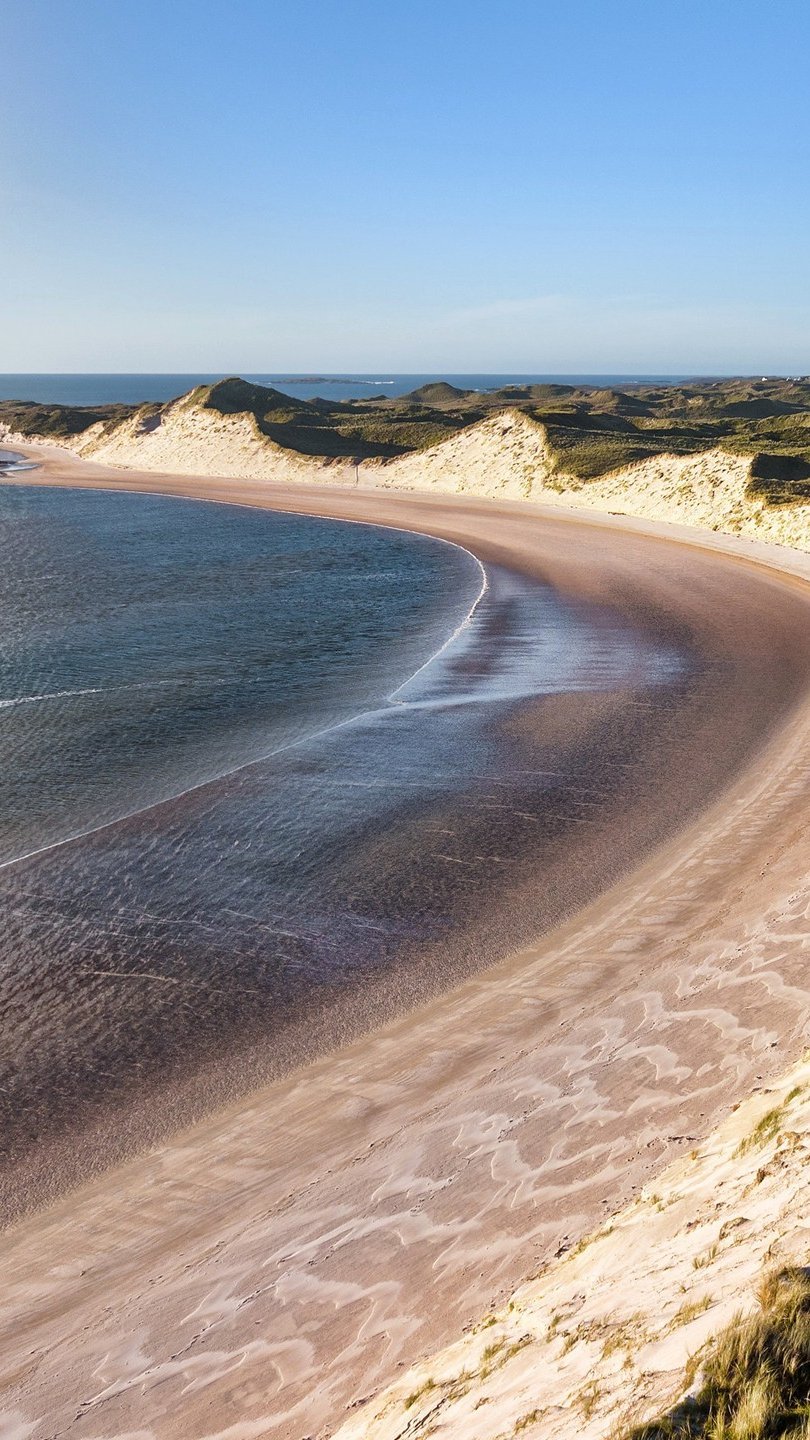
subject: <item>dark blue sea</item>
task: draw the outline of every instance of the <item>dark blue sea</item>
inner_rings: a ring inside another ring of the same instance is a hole
[[[162,497],[14,486],[0,486],[0,1130],[14,1178],[32,1163],[40,1196],[71,1166],[95,1164],[76,1137],[102,1134],[108,1159],[363,1028],[362,1017],[393,1013],[536,935],[543,918],[566,903],[549,895],[542,860],[634,774],[637,738],[615,728],[609,697],[616,692],[649,697],[632,711],[641,725],[689,669],[683,655],[604,609],[592,610],[450,544],[387,529]],[[577,720],[561,750],[558,710],[548,737],[533,716],[538,705],[572,702]],[[47,1145],[64,1135],[74,1137],[55,1170]]]
[[[245,374],[242,378],[275,388],[301,399],[320,397],[333,400],[403,395],[427,383],[442,380],[461,388],[487,391],[507,385],[544,383],[605,385],[616,386],[634,383],[678,383],[689,376],[636,375],[462,374],[323,374],[297,375],[290,372]],[[227,378],[222,374],[0,374],[0,398],[82,406],[118,403],[164,402],[189,391],[196,386]]]

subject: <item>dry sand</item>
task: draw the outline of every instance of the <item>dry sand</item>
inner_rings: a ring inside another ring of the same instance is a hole
[[[529,1440],[595,1440],[660,1414],[685,1394],[690,1373],[708,1341],[738,1313],[754,1311],[757,1282],[769,1269],[790,1265],[806,1266],[810,1208],[810,1059],[806,1058],[775,1085],[758,1088],[710,1138],[667,1168],[632,1204],[516,1291],[504,1305],[482,1317],[461,1340],[412,1369],[343,1425],[336,1440],[392,1440],[429,1435],[448,1440],[496,1440],[521,1434]],[[690,1389],[701,1383],[699,1369]]]
[[[626,605],[659,605],[727,659],[739,683],[717,702],[703,750],[736,736],[737,773],[695,821],[576,917],[538,943],[403,1019],[212,1117],[166,1146],[96,1181],[10,1231],[0,1267],[5,1436],[114,1438],[300,1436],[327,1432],[414,1361],[453,1340],[533,1270],[629,1199],[674,1151],[689,1153],[728,1107],[799,1052],[807,1022],[807,791],[810,778],[810,564],[801,557],[727,541],[728,558],[623,524],[577,521],[518,505],[405,497],[101,471],[63,457],[47,461],[45,481],[162,490],[397,523],[457,538],[484,556],[541,571],[572,590]],[[716,777],[727,760],[719,753],[702,757]],[[690,782],[685,773],[660,777],[663,787]],[[774,707],[760,684],[783,696]]]

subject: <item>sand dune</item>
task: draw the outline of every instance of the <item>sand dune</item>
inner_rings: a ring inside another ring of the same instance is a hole
[[[683,1396],[689,1361],[736,1313],[754,1310],[756,1283],[766,1268],[807,1264],[806,1233],[810,1225],[810,1061],[806,1058],[775,1085],[760,1087],[714,1134],[656,1177],[627,1209],[615,1215],[512,1294],[506,1303],[485,1315],[458,1342],[412,1368],[341,1427],[335,1440],[398,1440],[405,1435],[487,1440],[516,1434],[560,1440],[599,1440],[615,1429],[654,1417]]]
[[[75,454],[107,466],[167,473],[233,477],[280,483],[359,484],[403,491],[473,495],[481,498],[519,500],[621,514],[756,538],[805,550],[810,549],[810,523],[806,504],[769,505],[746,493],[751,460],[713,448],[694,455],[659,455],[586,482],[565,472],[551,453],[543,426],[518,410],[505,410],[424,451],[389,460],[364,460],[357,471],[351,462],[304,456],[278,445],[260,432],[251,414],[226,415],[196,405],[191,393],[164,409],[158,425],[147,411],[140,411],[108,434],[102,424],[91,428],[72,442]],[[28,444],[32,438],[8,433],[0,437],[7,444]]]

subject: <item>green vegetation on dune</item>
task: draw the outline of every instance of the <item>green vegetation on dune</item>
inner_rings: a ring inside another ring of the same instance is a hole
[[[0,421],[14,433],[52,437],[56,440],[68,438],[82,433],[93,425],[101,421],[112,427],[136,408],[119,405],[92,407],[74,407],[62,405],[47,405],[23,401],[1,401],[0,406]]]
[[[801,466],[810,463],[810,382],[782,380],[766,381],[733,380],[692,385],[632,386],[625,392],[595,389],[570,392],[563,405],[534,407],[533,417],[548,427],[549,439],[560,468],[587,481],[623,466],[659,454],[687,455],[716,447],[755,458],[760,480],[787,480],[788,484],[753,486],[750,493],[770,504],[804,500],[808,497],[799,482],[805,473],[785,474],[774,461],[776,456],[789,456]]]
[[[663,1415],[618,1434],[615,1440],[810,1440],[810,1273],[794,1267],[769,1274],[758,1287],[759,1310],[748,1316],[738,1316],[706,1346],[690,1367],[700,1364],[700,1377],[694,1392]]]
[[[411,392],[408,397],[408,401],[430,405],[453,404],[463,400],[477,392],[458,388],[447,382],[440,381],[426,384]]]
[[[434,422],[421,422],[416,419],[378,421],[373,417],[353,417],[340,423],[304,424],[298,422],[291,424],[269,423],[265,420],[259,420],[261,430],[278,445],[315,457],[391,458],[427,448],[449,437],[454,432],[452,427]]]
[[[388,458],[429,447],[448,437],[460,424],[411,396],[405,404],[394,401],[382,412],[377,401],[330,402],[321,398],[304,402],[272,389],[233,378],[218,383],[202,392],[201,406],[225,414],[248,413],[254,417],[259,429],[277,444],[302,454],[321,457]],[[465,393],[440,384],[422,388],[426,391],[436,391],[445,399],[445,392],[461,397]]]
[[[0,402],[0,422],[16,433],[68,439],[101,422],[111,431],[138,412],[141,433],[157,428],[172,405],[252,417],[259,431],[278,446],[303,455],[328,458],[392,458],[426,449],[503,410],[519,411],[544,427],[556,472],[586,482],[633,463],[663,454],[686,455],[717,448],[753,458],[748,496],[770,506],[810,502],[810,379],[739,379],[664,385],[633,384],[623,388],[555,384],[513,385],[489,392],[466,391],[438,380],[399,398],[377,396],[340,402],[327,399],[298,400],[275,389],[233,377],[196,390],[169,405],[84,407],[48,406],[22,402]]]
[[[778,454],[757,453],[752,462],[748,487],[748,494],[764,499],[768,504],[784,504],[810,500],[810,461],[800,454],[783,452]]]
[[[251,413],[257,416],[265,416],[280,412],[292,416],[318,408],[318,402],[303,402],[275,389],[248,382],[235,376],[206,387],[200,387],[191,395],[197,397],[202,409],[212,409],[224,415],[244,413]]]

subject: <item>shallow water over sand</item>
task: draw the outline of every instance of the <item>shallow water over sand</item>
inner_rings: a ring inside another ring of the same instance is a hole
[[[464,618],[480,587],[480,566],[459,549],[379,530],[160,498],[70,493],[8,487],[0,493],[0,603],[4,620],[0,647],[0,862],[177,794],[374,703],[425,659]]]
[[[303,1057],[321,1028],[321,1045],[341,1038],[341,1007],[362,1011],[369,986],[389,985],[393,1006],[418,993],[426,969],[440,988],[534,934],[550,903],[542,863],[625,784],[636,760],[633,729],[611,724],[610,694],[636,694],[640,726],[673,686],[689,684],[686,658],[638,633],[607,609],[575,605],[534,581],[479,563],[459,548],[386,530],[142,496],[15,490],[3,493],[0,524],[6,556],[2,601],[7,619],[0,691],[3,815],[0,897],[6,919],[2,944],[3,1127],[13,1163],[63,1131],[93,1127],[136,1099],[157,1115],[167,1086],[242,1057],[244,1086]]]

